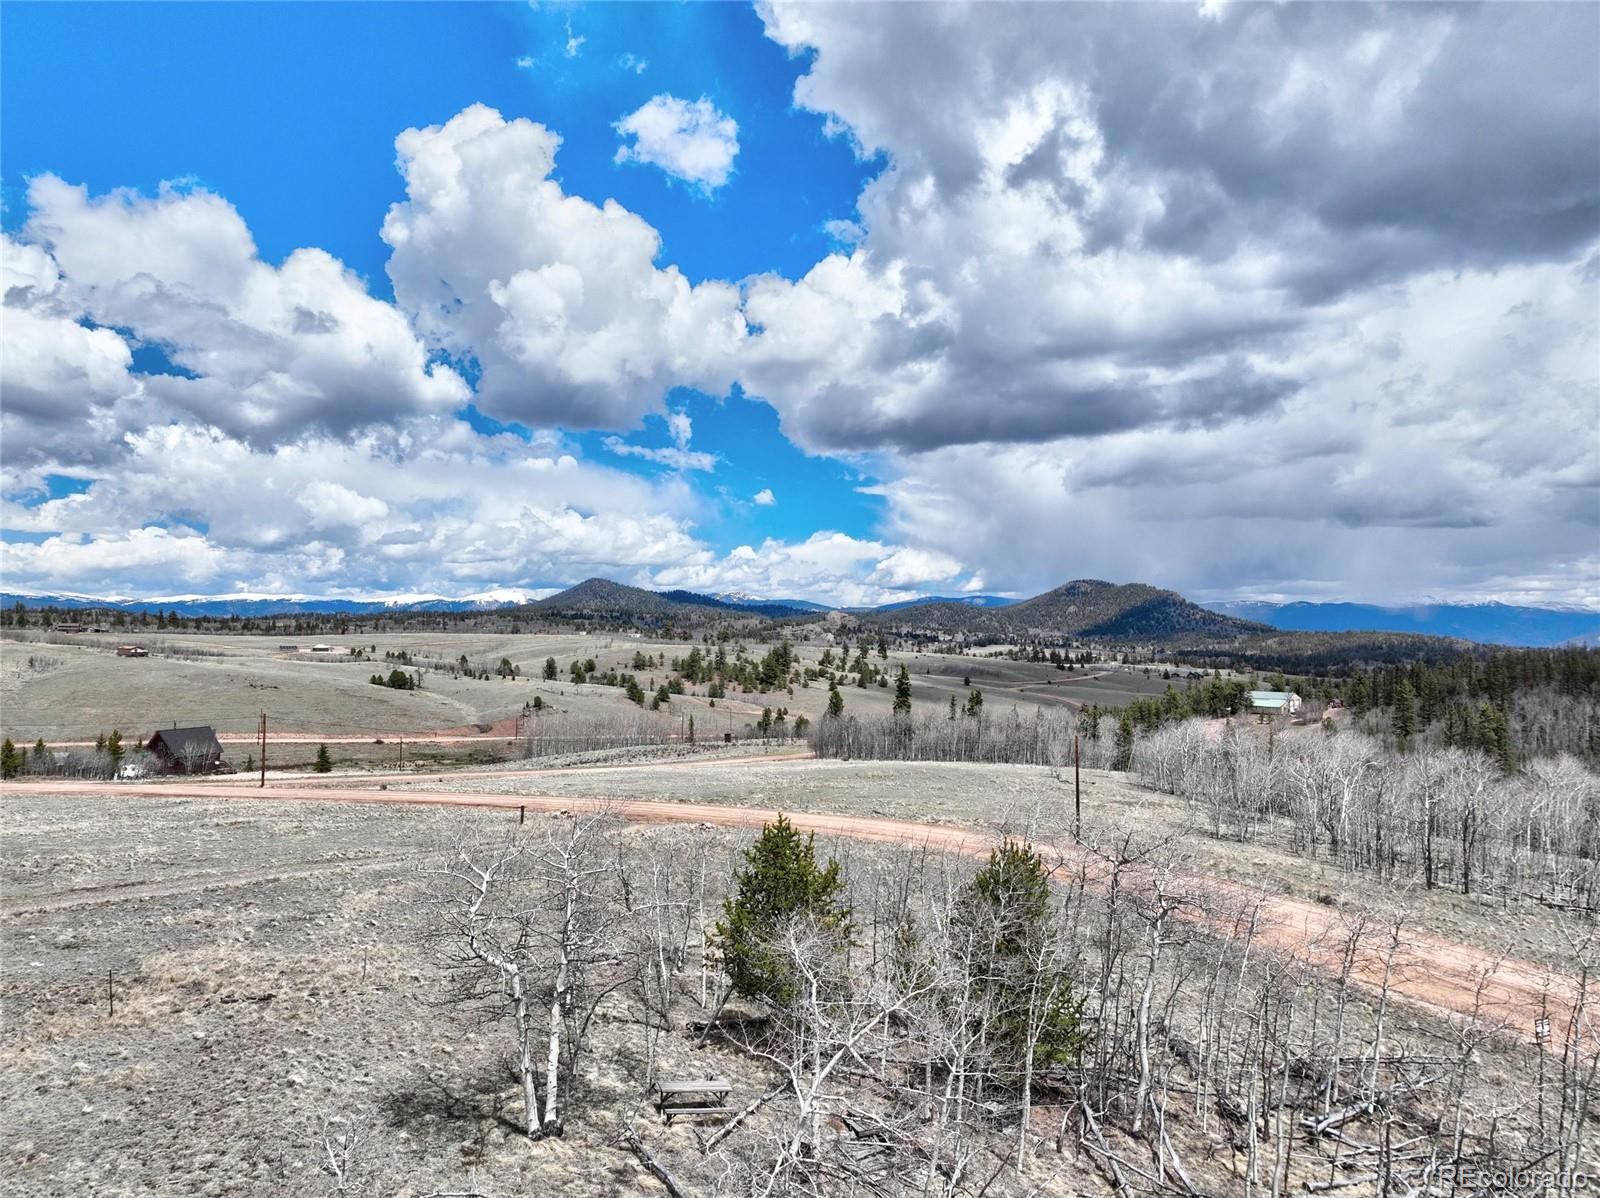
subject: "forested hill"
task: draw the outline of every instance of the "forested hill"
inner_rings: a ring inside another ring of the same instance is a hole
[[[1265,632],[1265,625],[1209,611],[1175,592],[1137,583],[1119,585],[1097,580],[1078,580],[1001,610],[1019,629],[1058,629],[1087,638],[1155,640],[1178,638],[1235,638]]]
[[[955,602],[873,612],[861,618],[874,626],[976,636],[1044,636],[1151,643],[1232,641],[1272,631],[1268,626],[1207,610],[1172,591],[1138,583],[1118,584],[1093,579],[1072,581],[1040,595],[1001,608],[979,608]]]
[[[774,619],[805,617],[815,614],[809,608],[795,604],[749,600],[733,601],[685,590],[652,591],[594,577],[556,594],[528,605],[524,610],[544,616],[607,620],[623,623],[638,620],[653,624],[665,620],[694,623],[717,619],[764,617]]]

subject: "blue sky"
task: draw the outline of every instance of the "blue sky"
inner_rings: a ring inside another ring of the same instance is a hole
[[[743,5],[616,4],[535,8],[514,4],[246,4],[27,4],[6,11],[4,142],[5,226],[14,230],[25,216],[25,179],[46,170],[100,192],[126,186],[151,191],[164,180],[190,179],[230,199],[246,219],[264,256],[274,261],[305,244],[326,248],[364,276],[376,294],[389,295],[378,221],[404,191],[394,167],[393,138],[403,128],[441,122],[473,102],[545,123],[564,137],[557,173],[571,191],[597,200],[612,196],[660,230],[669,256],[691,279],[736,278],[765,271],[800,274],[832,248],[824,224],[853,216],[856,195],[878,166],[858,160],[845,139],[827,137],[822,116],[792,109],[791,91],[805,64],[763,36],[755,11]],[[614,121],[661,93],[712,97],[739,122],[739,183],[710,201],[659,172],[616,165]],[[62,65],[71,64],[70,93],[62,88]],[[623,64],[628,54],[643,62],[642,71]]]
[[[1391,10],[1371,7],[930,5],[10,4],[0,11],[0,133],[8,308],[0,480],[6,585],[31,589],[403,591],[554,587],[595,572],[633,582],[863,602],[961,590],[1030,593],[1082,575],[1148,581],[1208,597],[1600,603],[1596,317],[1600,283],[1599,33],[1579,6]]]
[[[846,139],[827,136],[821,116],[794,110],[790,94],[804,64],[764,37],[756,13],[743,5],[620,4],[595,6],[387,4],[66,4],[8,8],[3,66],[8,98],[3,111],[5,227],[15,231],[26,217],[26,179],[48,170],[100,193],[127,186],[151,193],[165,180],[184,180],[227,197],[248,223],[262,257],[275,262],[305,244],[325,248],[361,274],[374,295],[392,298],[378,226],[387,207],[405,196],[391,144],[399,129],[439,122],[476,101],[547,124],[564,137],[555,174],[569,191],[597,200],[612,197],[661,231],[665,257],[693,280],[803,271],[835,245],[824,225],[853,216],[856,195],[879,165],[858,159]],[[778,433],[775,416],[766,406],[679,391],[673,401],[693,414],[703,447],[726,461],[706,493],[700,532],[723,551],[754,537],[805,538],[817,525],[868,535],[883,505],[857,489],[864,478],[855,466],[804,455]],[[657,170],[615,162],[614,121],[661,93],[710,97],[739,116],[738,183],[711,197]],[[600,434],[578,434],[583,451],[632,473],[658,474],[661,467],[606,454]],[[62,62],[73,62],[72,103],[38,104],[25,99],[59,92]],[[767,487],[793,501],[767,507],[739,502]],[[167,369],[157,345],[138,351],[147,369]],[[52,480],[43,494],[52,498],[83,485]],[[657,420],[636,441],[667,444]]]

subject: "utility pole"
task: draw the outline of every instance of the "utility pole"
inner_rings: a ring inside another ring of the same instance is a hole
[[[399,737],[399,766],[403,771],[404,765],[404,746],[403,733]]]
[[[264,788],[267,763],[267,715],[263,712],[260,718],[259,747],[260,751],[260,773],[259,788]]]
[[[1081,790],[1080,767],[1080,735],[1074,734],[1074,779],[1075,801],[1075,838],[1081,842]]]

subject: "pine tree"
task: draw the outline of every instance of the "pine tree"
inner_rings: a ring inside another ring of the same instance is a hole
[[[980,716],[983,703],[983,695],[981,689],[974,689],[969,695],[965,707],[965,715],[973,717]]]
[[[1135,736],[1131,713],[1125,710],[1121,713],[1114,741],[1114,752],[1111,768],[1118,771],[1127,771],[1131,769]]]
[[[552,657],[548,657],[543,668],[543,678],[548,681],[553,681],[557,679],[558,673],[556,660]]]
[[[898,673],[895,686],[895,695],[892,707],[893,713],[909,715],[911,711],[911,685],[908,671],[906,666],[902,664]]]
[[[22,767],[22,759],[12,740],[8,736],[0,745],[0,777],[9,778],[15,777]]]
[[[836,682],[830,682],[826,711],[828,716],[833,717],[842,716],[844,709],[844,700]]]
[[[1033,847],[1008,840],[992,851],[988,863],[960,893],[956,913],[957,925],[970,934],[978,948],[971,965],[975,987],[989,998],[987,1030],[991,1043],[1019,1066],[1025,1059],[1032,1038],[1034,1067],[1073,1063],[1087,1038],[1081,1026],[1081,1008],[1064,976],[1041,977],[1037,971],[1038,951],[1049,932],[1051,895],[1050,870]],[[1054,989],[1056,995],[1040,1019],[1036,996]]]
[[[1507,773],[1514,769],[1515,761],[1510,742],[1509,727],[1504,713],[1492,703],[1486,702],[1480,710],[1477,723],[1477,743],[1480,750],[1495,759]]]
[[[1414,691],[1409,681],[1402,679],[1395,689],[1393,696],[1393,705],[1391,721],[1391,729],[1398,747],[1403,751],[1408,748],[1417,728],[1417,703]]]
[[[794,979],[774,941],[790,920],[808,916],[818,927],[848,938],[851,912],[844,900],[844,884],[839,864],[833,859],[819,867],[814,850],[814,834],[803,838],[781,813],[774,824],[764,825],[761,836],[745,854],[746,868],[734,874],[734,896],[724,901],[724,918],[715,927],[711,938],[722,954],[723,968],[738,995],[784,1005],[795,997]]]
[[[1088,741],[1092,743],[1098,743],[1100,738],[1100,726],[1101,712],[1097,704],[1090,704],[1081,709],[1079,722],[1080,734]]]
[[[117,766],[123,758],[125,752],[121,732],[114,729],[107,739],[105,749],[112,762],[113,767]]]
[[[328,746],[324,743],[319,745],[313,767],[314,773],[325,774],[332,771],[332,764]]]
[[[1357,674],[1350,687],[1350,706],[1357,717],[1364,716],[1370,708],[1371,704],[1370,696],[1365,676],[1361,674]]]

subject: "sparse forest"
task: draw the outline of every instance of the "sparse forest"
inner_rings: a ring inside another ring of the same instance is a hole
[[[1495,1178],[1549,1179],[1548,1193],[1569,1194],[1594,1142],[1593,1091],[1599,1060],[1587,992],[1551,997],[1549,1038],[1535,1045],[1521,1013],[1496,1009],[1485,976],[1478,1010],[1450,1020],[1415,1017],[1387,989],[1398,949],[1408,936],[1404,911],[1377,901],[1342,911],[1329,942],[1287,948],[1260,917],[1261,896],[1197,884],[1172,841],[1124,835],[1067,853],[1004,837],[979,861],[927,851],[823,846],[779,820],[748,846],[729,884],[725,847],[635,838],[602,809],[451,847],[418,869],[417,896],[431,949],[446,971],[440,1003],[469,1002],[501,1035],[511,1086],[492,1100],[529,1138],[546,1139],[604,1117],[610,1143],[637,1156],[672,1195],[911,1195],[1320,1193],[1439,1194],[1499,1191]],[[705,1060],[730,1073],[736,1110],[688,1138],[662,1133],[647,1102],[652,1083]],[[635,1042],[620,1058],[583,1066],[597,1027],[621,1028]],[[622,1069],[636,1101],[602,1110],[592,1078]],[[1594,964],[1596,944],[1573,944],[1575,960]]]
[[[1578,909],[1592,916],[1600,909],[1600,778],[1571,756],[1541,757],[1508,775],[1497,756],[1470,748],[1427,748],[1403,755],[1358,732],[1281,736],[1270,727],[1234,724],[1219,729],[1187,721],[1138,740],[1134,767],[1153,785],[1191,803],[1213,835],[1249,841],[1286,820],[1291,850],[1390,882],[1497,895]]]

